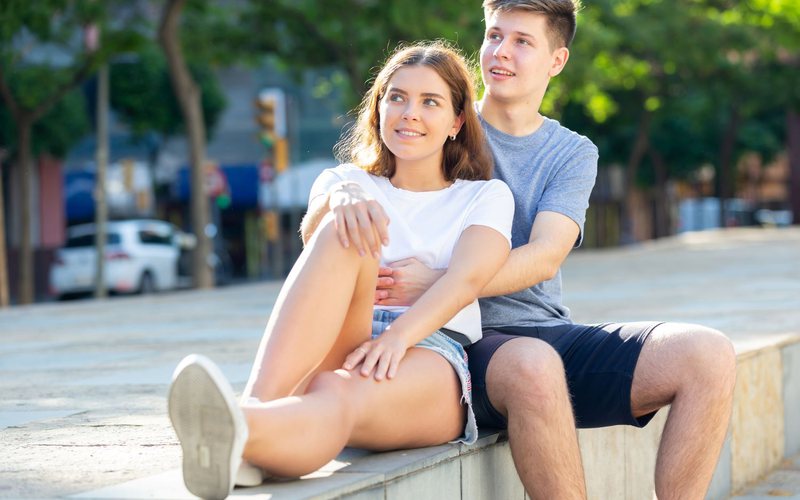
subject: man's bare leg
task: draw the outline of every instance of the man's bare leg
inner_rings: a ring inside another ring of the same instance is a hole
[[[585,484],[573,413],[566,382],[563,364],[557,352],[547,344],[537,339],[517,338],[504,343],[492,357],[487,369],[486,381],[490,402],[508,421],[509,441],[514,462],[519,475],[528,494],[532,499],[580,499],[586,497]]]
[[[679,499],[701,499],[705,496],[713,475],[725,437],[731,413],[736,366],[736,359],[732,344],[725,336],[714,330],[694,325],[678,324],[663,324],[654,329],[643,348],[634,375],[632,391],[632,407],[634,416],[644,415],[668,404],[672,404],[658,451],[655,475],[656,495],[660,500]]]

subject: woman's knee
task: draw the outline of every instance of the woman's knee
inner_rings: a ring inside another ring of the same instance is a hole
[[[334,371],[323,371],[313,376],[310,381],[306,389],[306,394],[316,393],[320,393],[329,395],[332,401],[336,401],[341,412],[341,417],[351,421],[354,417],[354,395],[352,386],[350,373],[340,370]]]

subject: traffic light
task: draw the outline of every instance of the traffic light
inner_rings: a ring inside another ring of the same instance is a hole
[[[270,147],[275,140],[275,99],[269,98],[263,99],[259,97],[256,101],[256,122],[260,128],[259,135],[265,146]]]
[[[286,139],[286,118],[285,97],[282,89],[276,88],[268,88],[259,92],[258,96],[255,102],[256,112],[255,120],[259,127],[259,137],[263,144],[268,148],[272,148],[277,139]]]
[[[276,119],[275,115],[276,105],[275,99],[270,96],[263,98],[260,96],[256,101],[256,121],[259,126],[259,138],[266,147],[271,147],[275,139],[275,129]]]

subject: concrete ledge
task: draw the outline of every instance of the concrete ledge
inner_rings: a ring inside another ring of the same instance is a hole
[[[245,497],[307,499],[347,498],[352,499],[480,499],[495,498],[524,500],[526,496],[512,462],[509,444],[504,433],[484,431],[475,446],[448,445],[412,450],[374,454],[360,450],[348,449],[322,469],[299,480],[277,483],[266,483],[259,487],[235,490],[233,497]],[[777,467],[785,456],[797,453],[800,443],[800,335],[784,335],[759,340],[758,344],[742,343],[738,345],[738,362],[733,414],[727,438],[708,498],[715,499],[727,498]],[[586,475],[589,498],[641,499],[653,497],[653,476],[659,440],[668,412],[662,410],[644,430],[625,426],[578,431]],[[158,476],[78,495],[74,498],[193,498],[182,486],[180,472],[176,470]]]

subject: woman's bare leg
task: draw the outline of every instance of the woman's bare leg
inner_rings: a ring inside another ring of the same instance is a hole
[[[313,472],[334,458],[347,445],[376,450],[384,450],[436,445],[455,439],[463,432],[467,408],[461,404],[461,384],[451,365],[437,353],[423,348],[411,348],[402,362],[395,378],[378,382],[373,378],[342,370],[318,373],[309,385],[306,394],[258,404],[243,404],[250,435],[243,455],[246,460],[273,474],[284,476],[297,476]]]
[[[331,219],[326,219],[321,224],[293,267],[282,288],[265,330],[243,398],[254,397],[266,401],[291,395],[301,382],[314,372],[323,369],[333,369],[341,367],[345,357],[361,343],[370,338],[372,311],[377,274],[378,262],[370,256],[360,257],[354,248],[343,249],[336,235]]]

